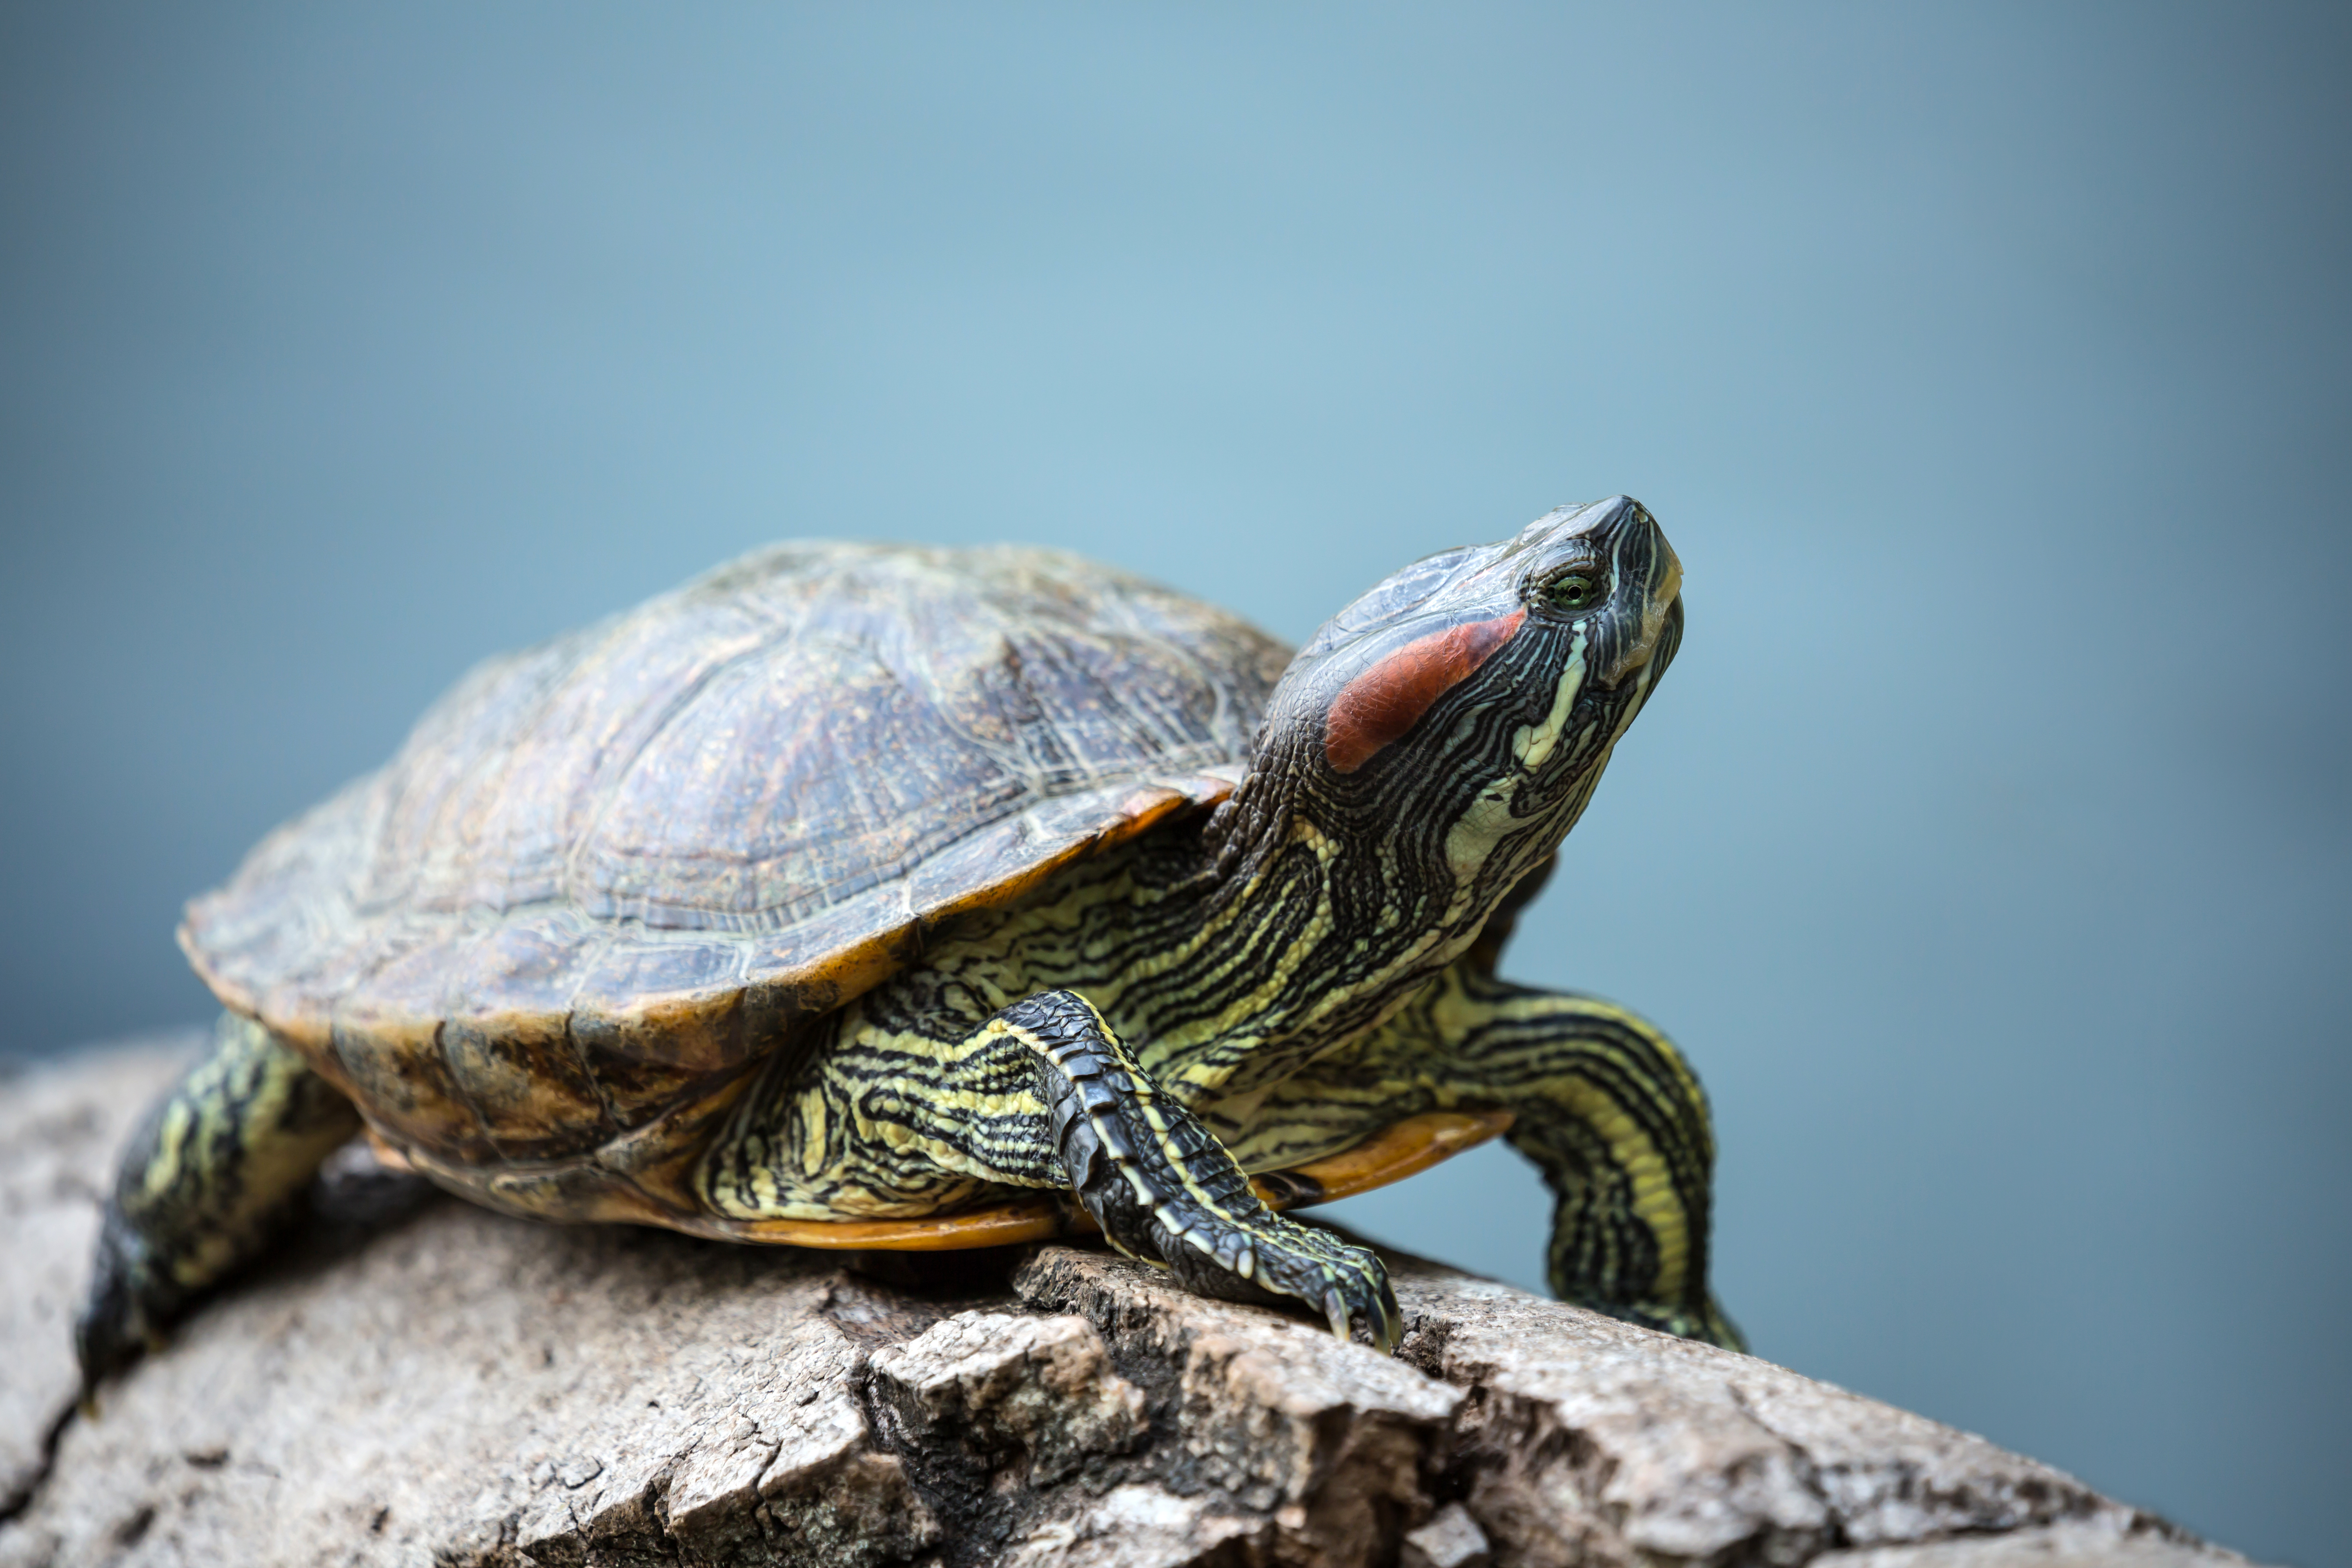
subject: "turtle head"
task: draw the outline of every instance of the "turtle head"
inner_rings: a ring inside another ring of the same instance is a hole
[[[1506,542],[1448,551],[1402,569],[1334,616],[1297,655],[1274,694],[1255,771],[1286,773],[1291,807],[1342,838],[1373,842],[1409,876],[1456,918],[1480,921],[1515,881],[1555,849],[1580,814],[1614,745],[1674,655],[1681,634],[1680,565],[1654,521],[1637,501],[1622,496],[1550,511]]]
[[[1380,584],[1327,623],[1290,666],[1274,706],[1297,720],[1318,717],[1321,758],[1334,776],[1418,772],[1484,750],[1498,772],[1542,772],[1585,730],[1604,752],[1671,657],[1681,632],[1680,563],[1645,508],[1622,495],[1582,506],[1558,508],[1505,542],[1452,550],[1415,563]]]

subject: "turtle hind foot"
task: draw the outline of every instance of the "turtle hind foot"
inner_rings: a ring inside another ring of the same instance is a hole
[[[152,1106],[126,1143],[105,1210],[89,1285],[77,1322],[76,1343],[86,1391],[160,1345],[162,1332],[194,1296],[258,1254],[293,1215],[320,1163],[360,1127],[358,1111],[299,1054],[253,1020],[227,1013],[215,1030],[211,1052],[196,1059]]]
[[[110,1205],[96,1250],[89,1287],[74,1325],[74,1343],[81,1378],[80,1405],[86,1414],[95,1414],[97,1389],[102,1381],[128,1368],[144,1355],[162,1347],[164,1329],[184,1304],[183,1293],[148,1266],[143,1245]]]

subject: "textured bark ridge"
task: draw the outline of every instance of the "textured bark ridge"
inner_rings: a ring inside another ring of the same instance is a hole
[[[1398,1358],[1340,1343],[1303,1317],[1190,1298],[1147,1267],[1081,1248],[878,1262],[865,1274],[825,1254],[700,1242],[662,1232],[513,1222],[435,1194],[353,1154],[331,1169],[299,1244],[194,1313],[169,1348],[108,1389],[99,1419],[66,1418],[73,1388],[67,1331],[110,1152],[173,1058],[149,1047],[22,1075],[0,1088],[0,1568],[97,1563],[719,1564],[1144,1565],[1817,1564],[1821,1568],[2146,1568],[2239,1562],[2048,1468],[1946,1427],[1750,1359],[1674,1340],[1404,1257],[1391,1259],[1411,1328]]]

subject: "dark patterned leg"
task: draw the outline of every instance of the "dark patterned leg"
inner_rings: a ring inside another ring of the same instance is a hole
[[[90,1286],[75,1331],[85,1391],[152,1345],[191,1296],[263,1249],[327,1155],[356,1132],[361,1121],[349,1100],[257,1023],[225,1014],[212,1047],[151,1110],[128,1143],[104,1215]]]
[[[1384,1351],[1401,1334],[1401,1318],[1382,1265],[1371,1252],[1267,1209],[1232,1157],[1193,1114],[1159,1089],[1094,1007],[1072,991],[1048,991],[1019,1002],[951,1037],[875,1029],[836,1042],[790,1079],[754,1090],[700,1168],[699,1190],[713,1212],[731,1217],[866,1217],[887,1212],[922,1213],[935,1201],[964,1202],[1003,1185],[1071,1190],[1116,1247],[1145,1260],[1164,1264],[1193,1292],[1234,1300],[1303,1302],[1345,1338],[1357,1320]]]
[[[1496,1106],[1514,1112],[1508,1141],[1538,1165],[1557,1200],[1547,1264],[1556,1296],[1638,1323],[1738,1350],[1745,1342],[1706,1288],[1714,1142],[1704,1092],[1678,1052],[1659,1030],[1637,1016],[1598,998],[1513,986],[1465,963],[1448,973],[1370,1039],[1286,1082],[1252,1109],[1246,1127],[1226,1128],[1213,1105],[1206,1117],[1253,1171],[1296,1164],[1346,1147],[1379,1127],[1426,1109]]]
[[[1048,1067],[1039,1074],[1057,1156],[1080,1200],[1116,1246],[1136,1256],[1164,1261],[1188,1288],[1201,1294],[1240,1300],[1291,1298],[1322,1313],[1337,1334],[1348,1338],[1351,1319],[1362,1319],[1379,1348],[1392,1349],[1402,1321],[1382,1265],[1369,1251],[1276,1214],[1259,1200],[1241,1168],[1192,1114],[1160,1093],[1090,1004],[1066,991],[1043,994],[1008,1008],[989,1026],[1019,1040]]]

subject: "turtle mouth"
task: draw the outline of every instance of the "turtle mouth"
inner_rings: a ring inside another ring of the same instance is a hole
[[[1648,655],[1649,685],[1653,688],[1664,676],[1678,650],[1683,637],[1685,618],[1684,605],[1677,593],[1666,608],[1659,629]]]
[[[1684,609],[1678,595],[1654,615],[1653,629],[1630,647],[1617,665],[1614,679],[1591,692],[1600,730],[1608,734],[1612,746],[1623,734],[1645,706],[1679,649],[1684,629]]]
[[[1644,572],[1640,565],[1632,565],[1645,579],[1638,621],[1628,616],[1630,636],[1611,666],[1607,678],[1610,686],[1622,689],[1647,673],[1647,683],[1654,684],[1673,658],[1682,637],[1684,612],[1680,593],[1683,573],[1677,555],[1646,514],[1640,514],[1646,526],[1649,559]]]

